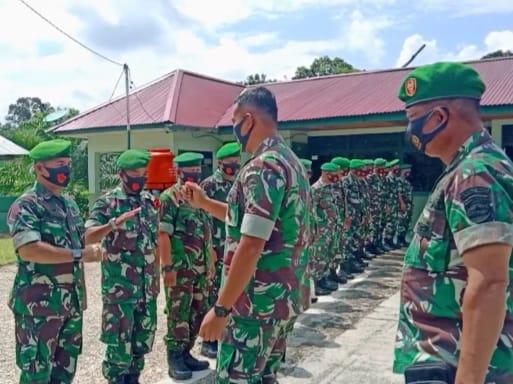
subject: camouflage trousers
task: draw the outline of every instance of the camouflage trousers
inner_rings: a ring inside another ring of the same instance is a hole
[[[15,314],[16,362],[21,371],[20,384],[67,384],[72,382],[75,375],[78,357],[82,350],[82,325],[83,321],[82,314],[77,310],[71,312],[70,317],[37,317]]]
[[[200,275],[195,275],[190,271],[185,271],[179,270],[175,286],[171,287],[165,287],[166,303],[165,312],[167,315],[167,331],[164,340],[168,350],[180,349],[190,350],[193,346],[198,335],[202,320],[208,309],[208,291],[206,274]]]
[[[393,239],[394,235],[395,235],[398,221],[398,210],[394,208],[391,212],[386,215],[386,223],[384,231],[384,239],[389,240]]]
[[[397,225],[397,233],[400,235],[406,235],[410,226],[411,216],[411,207],[407,207],[409,208],[405,211],[401,211],[398,216]]]
[[[222,278],[223,265],[224,247],[214,247],[217,256],[217,260],[215,264],[215,275],[212,280],[207,282],[208,290],[208,308],[213,306],[217,300]]]
[[[277,384],[276,375],[286,348],[286,339],[293,327],[297,317],[287,320],[272,320],[264,321],[246,318],[231,316],[228,323],[222,340],[219,346],[216,383],[221,384]]]
[[[330,262],[330,256],[333,252],[333,250],[337,244],[335,242],[333,238],[333,233],[323,232],[319,236],[315,242],[312,247],[312,251],[309,262],[310,270],[312,278],[316,281],[320,280],[327,272],[327,268]]]
[[[144,367],[144,355],[150,352],[153,346],[157,324],[157,309],[156,298],[134,303],[111,304],[109,303],[103,303],[102,320],[102,331],[100,340],[107,345],[106,349],[105,358],[102,365],[103,376],[108,380],[112,380],[127,374],[136,374],[141,372]]]
[[[346,231],[347,240],[345,253],[350,260],[353,256],[354,252],[356,251],[363,245],[364,233],[365,228],[361,224],[361,218],[357,218],[352,221]]]

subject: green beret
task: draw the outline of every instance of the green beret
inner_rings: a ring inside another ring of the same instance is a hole
[[[365,166],[369,166],[374,164],[373,160],[367,159],[365,159],[364,162]]]
[[[403,169],[411,169],[411,165],[409,164],[402,164],[400,168]]]
[[[174,158],[174,163],[179,167],[188,167],[201,166],[204,157],[202,154],[193,152],[185,152],[181,154]]]
[[[364,164],[362,160],[358,159],[352,159],[350,163],[350,169],[356,169],[362,167]]]
[[[339,169],[345,170],[349,168],[350,162],[347,158],[341,157],[336,157],[332,159],[331,162],[339,166],[341,168]]]
[[[129,149],[122,153],[118,158],[116,164],[118,170],[122,170],[133,169],[147,166],[151,156],[149,152],[145,150],[133,149]]]
[[[400,160],[399,162],[399,159],[395,159],[393,160],[388,163],[388,167],[393,167],[399,164]]]
[[[37,161],[43,161],[61,157],[71,157],[71,142],[67,140],[59,139],[55,139],[53,140],[45,141],[38,144],[29,152],[29,156],[32,160]]]
[[[432,64],[426,65],[417,68],[410,72],[404,80],[398,92],[398,96],[408,107],[418,103],[440,99],[453,98],[467,98],[479,100],[484,92],[486,87],[479,74],[476,70],[469,66],[461,63],[451,62],[440,62]]]
[[[299,159],[301,163],[305,168],[309,169],[311,167],[312,161],[308,159],[300,158],[302,159]]]
[[[321,165],[321,169],[322,171],[335,172],[339,170],[339,166],[333,163],[329,162]]]
[[[387,163],[385,159],[381,158],[378,158],[374,160],[374,165],[380,167],[386,166],[386,162]]]
[[[219,148],[216,154],[216,158],[218,159],[222,159],[230,157],[240,156],[240,150],[241,152],[240,144],[237,142],[231,142],[226,144],[225,144]]]

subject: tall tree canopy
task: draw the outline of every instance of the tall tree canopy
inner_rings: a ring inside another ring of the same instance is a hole
[[[39,97],[19,97],[15,103],[9,105],[8,109],[8,113],[5,118],[7,122],[13,125],[18,125],[21,123],[29,121],[33,117],[38,113],[47,114],[54,111],[54,109],[50,104],[46,102],[42,102]]]
[[[513,56],[513,52],[509,50],[504,51],[502,50],[497,50],[497,51],[489,53],[482,57],[481,60],[492,58],[502,57],[506,57]]]
[[[323,56],[315,59],[309,67],[301,66],[296,69],[295,75],[292,79],[299,79],[331,75],[335,74],[355,72],[359,70],[348,63],[344,60],[338,57],[331,58],[328,56]]]

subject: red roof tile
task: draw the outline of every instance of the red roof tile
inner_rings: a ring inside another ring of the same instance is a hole
[[[176,70],[140,88],[129,95],[130,107],[130,122],[132,126],[159,123],[169,123],[183,126],[202,127],[214,127],[219,119],[244,87],[240,85],[182,70]],[[126,97],[123,96],[86,111],[52,128],[53,132],[63,133],[71,131],[110,127],[126,126]]]
[[[363,116],[403,111],[404,105],[396,96],[398,87],[411,68],[374,71],[368,71],[314,78],[265,84],[276,96],[279,107],[279,121],[296,121],[351,116]],[[244,87],[237,84],[220,80],[181,70],[177,70],[130,94],[130,116],[132,125],[142,125],[156,123],[172,123],[184,126],[212,128],[216,126],[231,126],[232,102]],[[513,57],[469,62],[480,74],[488,87],[481,102],[484,106],[513,105]],[[83,113],[57,126],[53,130],[60,133],[91,128],[122,126],[126,125],[126,114],[125,97],[99,106]]]
[[[275,94],[279,107],[278,121],[295,121],[348,116],[362,116],[375,114],[399,112],[404,109],[404,105],[397,97],[398,88],[405,77],[413,68],[358,72],[353,73],[267,84],[265,86]],[[482,104],[487,106],[513,104],[513,57],[469,62],[481,75],[488,88],[482,98]],[[218,122],[218,126],[231,126],[231,118],[232,106]]]

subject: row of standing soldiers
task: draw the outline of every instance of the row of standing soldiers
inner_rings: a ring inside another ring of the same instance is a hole
[[[353,278],[353,274],[363,272],[369,260],[380,254],[406,245],[406,236],[412,216],[412,187],[409,181],[412,166],[406,164],[400,165],[398,158],[389,162],[381,158],[373,160],[348,159],[341,157],[336,157],[330,162],[322,164],[320,177],[312,186],[312,215],[310,269],[316,295],[325,295],[337,289],[349,279]],[[311,174],[311,160],[301,159],[307,171]]]

